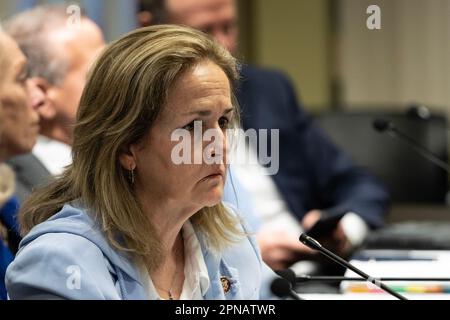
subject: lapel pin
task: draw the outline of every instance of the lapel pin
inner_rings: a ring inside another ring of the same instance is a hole
[[[228,293],[231,287],[231,283],[229,279],[226,277],[222,276],[220,279],[223,289],[225,294]]]

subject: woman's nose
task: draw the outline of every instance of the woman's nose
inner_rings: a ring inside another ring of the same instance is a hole
[[[214,162],[221,162],[225,161],[224,157],[225,157],[227,150],[227,141],[225,132],[220,129],[214,129],[213,134],[209,134],[205,137],[204,152],[205,156],[209,159],[214,159]]]

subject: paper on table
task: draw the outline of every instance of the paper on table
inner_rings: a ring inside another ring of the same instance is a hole
[[[350,261],[354,266],[360,269],[374,278],[396,277],[403,278],[450,278],[450,252],[446,251],[437,252],[433,251],[434,260],[424,260],[407,260],[403,258],[400,262],[392,259],[393,255],[389,255],[389,260],[367,260],[366,261],[354,260]],[[405,293],[416,293],[420,294],[429,293],[450,293],[450,282],[442,281],[438,282],[434,281],[419,282],[407,281],[390,281],[384,283],[397,291]],[[365,281],[357,282],[343,281],[341,284],[341,290],[345,293],[372,293],[383,292],[373,284]],[[409,257],[416,257],[420,259],[422,255],[430,257],[430,252],[416,252]],[[349,270],[345,274],[346,277],[358,277],[360,276]]]

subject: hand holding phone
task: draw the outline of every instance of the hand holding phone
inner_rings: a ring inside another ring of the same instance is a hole
[[[324,215],[322,215],[320,219],[308,230],[306,230],[306,234],[310,236],[310,237],[317,238],[325,237],[331,234],[336,228],[340,221],[344,215],[344,213],[340,214],[335,214],[330,216]]]

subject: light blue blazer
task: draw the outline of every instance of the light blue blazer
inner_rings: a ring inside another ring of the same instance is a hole
[[[46,221],[36,226],[22,241],[16,258],[6,271],[6,286],[10,299],[124,299],[143,300],[147,297],[139,269],[128,254],[111,247],[85,209],[75,202],[64,206],[62,210]],[[262,261],[254,236],[245,237],[239,242],[218,255],[208,250],[200,232],[196,231],[201,245],[210,280],[210,286],[203,299],[271,299],[270,283],[277,275]],[[226,277],[232,286],[225,294],[220,277]],[[241,229],[248,232],[244,222]],[[235,214],[233,210],[227,205],[230,211]]]

